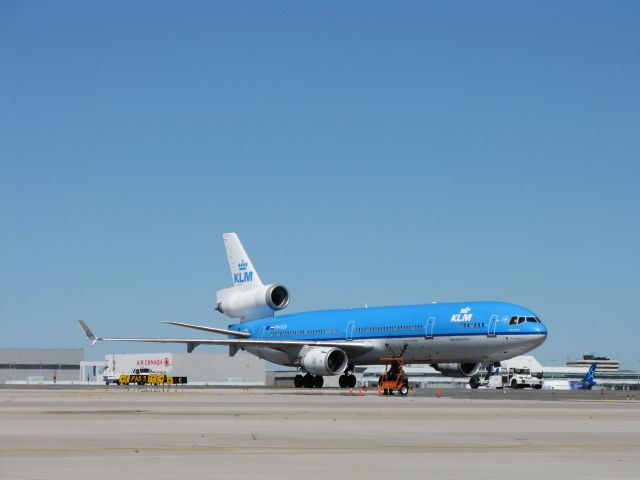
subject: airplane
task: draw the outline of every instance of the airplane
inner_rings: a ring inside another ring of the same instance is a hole
[[[592,363],[589,369],[581,380],[578,381],[574,380],[544,380],[543,385],[543,389],[562,390],[591,390],[596,383],[594,379],[594,375],[597,367],[597,363]]]
[[[321,388],[324,383],[323,377],[340,375],[338,384],[345,389],[356,385],[355,366],[378,365],[383,357],[403,357],[405,363],[427,363],[444,375],[454,377],[471,377],[476,374],[482,362],[496,362],[526,353],[542,344],[547,336],[547,328],[531,310],[511,303],[488,301],[481,301],[321,310],[275,316],[275,312],[287,307],[290,300],[289,291],[283,285],[263,283],[236,233],[225,233],[223,237],[234,286],[217,291],[215,310],[239,322],[223,328],[172,321],[161,322],[177,326],[226,336],[226,338],[102,338],[95,336],[86,323],[78,320],[92,346],[99,341],[170,343],[185,344],[189,354],[199,345],[227,345],[231,357],[240,349],[273,363],[300,369],[294,380],[295,387]]]

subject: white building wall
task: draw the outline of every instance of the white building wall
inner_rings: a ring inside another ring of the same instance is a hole
[[[226,353],[150,353],[126,354],[110,354],[105,356],[109,370],[118,373],[128,373],[135,368],[149,368],[154,371],[172,376],[187,376],[189,383],[226,383],[230,381],[237,383],[265,383],[266,362],[252,355],[240,352],[233,357],[229,357]]]
[[[58,381],[77,381],[80,369],[80,363],[84,358],[84,349],[67,349],[13,348],[0,348],[0,383],[11,381],[24,381],[31,377],[41,379],[45,381],[53,381],[54,376]]]

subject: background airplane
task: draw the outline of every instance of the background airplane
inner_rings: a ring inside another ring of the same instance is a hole
[[[544,380],[543,385],[543,389],[566,390],[591,390],[596,383],[594,379],[594,375],[597,367],[597,363],[592,363],[589,369],[581,380],[578,381],[574,380]]]
[[[230,357],[241,349],[279,365],[298,367],[302,374],[296,376],[295,383],[298,387],[322,387],[324,375],[340,375],[339,384],[343,387],[354,387],[356,382],[353,372],[356,365],[379,364],[382,357],[402,357],[406,363],[428,363],[447,376],[470,377],[476,374],[482,362],[503,360],[526,353],[544,342],[547,335],[546,327],[533,312],[521,306],[503,302],[462,302],[368,308],[312,311],[274,317],[274,312],[284,309],[290,302],[289,292],[284,286],[276,284],[264,285],[236,233],[228,233],[223,235],[234,286],[216,292],[217,311],[240,322],[224,328],[170,321],[164,323],[227,336],[227,338],[100,338],[95,336],[84,321],[78,321],[92,345],[99,341],[120,341],[185,344],[189,353],[199,345],[228,345]]]

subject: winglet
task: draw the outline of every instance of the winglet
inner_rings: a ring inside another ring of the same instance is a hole
[[[100,339],[95,336],[86,323],[82,320],[78,320],[79,323],[84,332],[91,344],[91,346],[96,345],[94,344],[100,340]]]

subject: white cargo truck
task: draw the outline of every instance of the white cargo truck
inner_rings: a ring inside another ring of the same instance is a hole
[[[511,388],[515,389],[526,388],[542,389],[542,379],[532,375],[529,368],[510,368],[496,367],[489,370],[488,375],[483,378],[476,376],[472,377],[469,383],[472,388],[490,388],[494,389]]]

